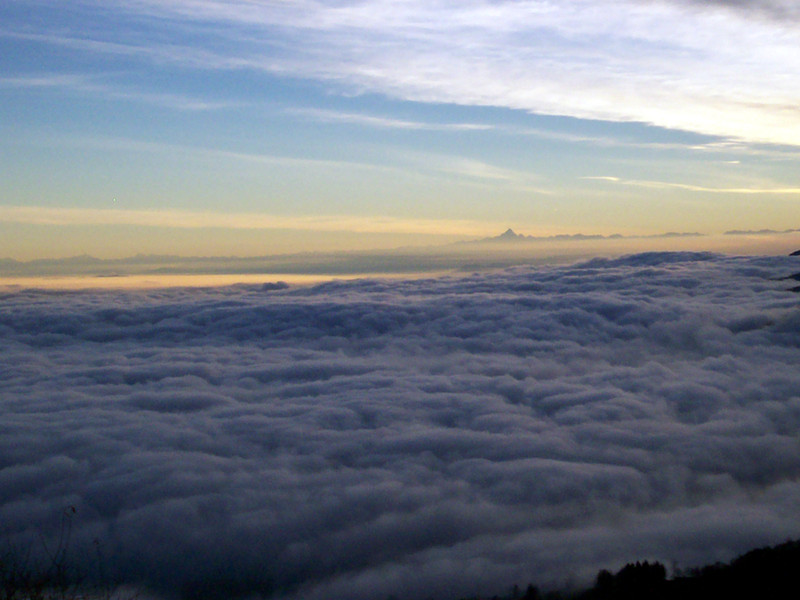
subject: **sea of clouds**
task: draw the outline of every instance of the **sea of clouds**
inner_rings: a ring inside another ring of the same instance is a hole
[[[468,276],[404,281],[363,280],[304,287],[263,286],[139,291],[6,291],[0,301],[0,534],[5,547],[54,545],[64,508],[74,507],[71,538],[74,560],[90,562],[97,550],[108,573],[122,581],[144,583],[155,595],[203,598],[263,595],[291,599],[456,598],[463,595],[505,593],[513,583],[561,587],[589,582],[598,568],[618,568],[627,560],[648,558],[683,567],[729,558],[749,548],[800,536],[800,297],[778,278],[800,271],[798,257],[728,257],[701,253],[654,253],[554,267],[520,267]]]

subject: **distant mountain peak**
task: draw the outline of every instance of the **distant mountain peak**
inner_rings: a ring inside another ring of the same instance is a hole
[[[491,237],[484,238],[470,242],[463,242],[468,244],[481,243],[512,243],[529,240],[529,236],[518,234],[510,227],[506,231],[499,235]]]
[[[523,236],[519,235],[514,232],[513,229],[509,228],[496,239],[516,239]]]

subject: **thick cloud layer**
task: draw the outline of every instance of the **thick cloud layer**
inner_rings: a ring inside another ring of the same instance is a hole
[[[407,281],[366,280],[287,289],[253,286],[137,292],[54,292],[23,290],[3,295],[1,309],[0,519],[6,536],[15,545],[56,535],[63,508],[74,505],[74,560],[90,560],[79,551],[98,539],[109,568],[124,580],[144,583],[158,594],[200,598],[260,593],[285,598],[453,597],[506,591],[504,586],[533,580],[544,586],[580,582],[600,568],[648,557],[684,566],[726,558],[752,546],[800,535],[800,370],[800,312],[797,299],[778,278],[798,271],[795,257],[727,258],[709,254],[646,254],[563,267],[513,269],[468,277]]]

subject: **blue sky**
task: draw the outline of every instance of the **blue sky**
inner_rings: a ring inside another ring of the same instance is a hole
[[[572,0],[499,2],[375,1],[366,2],[213,0],[66,2],[9,0],[0,6],[0,255],[21,259],[86,253],[118,257],[139,252],[239,255],[437,243],[498,233],[509,225],[526,234],[587,233],[653,234],[665,231],[723,232],[728,229],[799,228],[800,90],[800,13],[794,2]]]

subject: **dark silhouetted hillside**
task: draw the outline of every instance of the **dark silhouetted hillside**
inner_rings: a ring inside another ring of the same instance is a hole
[[[615,574],[605,569],[600,571],[592,588],[581,592],[541,592],[531,583],[524,593],[516,584],[509,595],[491,597],[497,600],[719,600],[755,599],[786,600],[797,598],[800,587],[800,541],[790,541],[780,545],[752,550],[728,563],[718,563],[680,572],[668,580],[666,569],[662,563],[644,561],[627,564]]]

